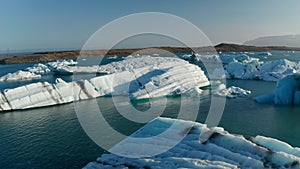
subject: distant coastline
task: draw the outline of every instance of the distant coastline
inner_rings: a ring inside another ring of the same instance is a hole
[[[62,59],[77,59],[79,54],[84,55],[84,57],[88,57],[111,56],[126,56],[134,53],[143,54],[164,54],[169,52],[174,53],[188,53],[192,52],[192,49],[187,47],[150,47],[148,48],[122,49],[100,50],[92,50],[82,51],[78,50],[66,51],[52,51],[38,52],[30,54],[26,54],[10,56],[4,56],[6,55],[0,57],[0,64],[16,64],[29,63],[48,62],[57,60]],[[277,46],[268,46],[264,47],[252,46],[233,44],[222,43],[212,47],[203,47],[193,48],[194,51],[199,52],[212,52],[216,51],[221,52],[262,52],[275,50],[288,51],[300,51],[300,48],[295,47]]]

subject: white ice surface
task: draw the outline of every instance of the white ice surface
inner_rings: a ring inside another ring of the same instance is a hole
[[[197,93],[201,92],[200,87],[208,86],[209,82],[204,73],[199,67],[177,58],[157,57],[151,57],[147,56],[137,58],[127,59],[119,62],[115,62],[103,66],[102,70],[108,71],[113,73],[108,75],[100,76],[87,80],[76,81],[67,83],[60,79],[56,80],[57,84],[51,84],[44,82],[34,83],[12,89],[7,89],[1,93],[0,106],[0,111],[16,109],[22,109],[47,106],[65,103],[108,95],[125,95],[133,99],[140,99],[154,97],[159,97],[169,95],[176,95],[192,91]]]
[[[223,84],[221,84],[218,88],[213,91],[214,94],[218,96],[221,96],[229,98],[243,97],[247,97],[250,93],[251,95],[251,91],[243,89],[238,87],[232,86],[228,88]]]
[[[1,77],[0,76],[0,81],[19,81],[23,80],[40,79],[42,74],[45,74],[51,72],[52,70],[62,66],[76,65],[78,63],[70,59],[66,60],[59,60],[55,62],[51,62],[44,64],[40,63],[34,64],[34,65],[23,70],[20,70],[13,73],[9,73]]]
[[[252,141],[259,145],[263,146],[273,151],[281,152],[293,155],[300,158],[300,148],[295,148],[290,145],[289,144],[279,140],[273,138],[261,136],[257,136],[253,138],[252,137]]]
[[[218,54],[220,55],[212,54],[194,54],[194,56],[191,54],[184,54],[179,57],[186,60],[194,60],[196,59],[191,58],[196,56],[198,60],[200,60],[208,62],[219,62],[224,64],[228,64],[234,62],[246,63],[250,63],[259,62],[259,60],[260,59],[251,57],[244,53],[241,53],[237,54]]]
[[[219,63],[223,63],[225,71],[221,71],[221,68],[216,68],[211,75],[210,79],[218,79],[222,78],[233,79],[241,79],[256,80],[273,81],[277,81],[289,75],[296,73],[300,73],[300,63],[290,61],[285,59],[281,59],[273,61],[269,61],[264,63],[257,58],[251,57],[247,54],[250,54],[245,52],[243,53],[231,53],[215,55],[213,54],[202,55],[198,54],[195,56],[199,57],[200,61],[206,62]],[[186,60],[190,60],[193,55],[189,54],[185,54],[180,56],[181,58]],[[269,52],[263,52],[258,54],[261,55],[270,56],[273,55]]]
[[[40,63],[36,63],[38,64],[35,64],[31,67],[26,68],[25,70],[31,72],[31,73],[40,74],[45,74],[51,72],[51,70],[47,65]]]
[[[118,62],[114,62],[99,67],[98,72],[109,72],[114,74],[98,77],[91,80],[92,83],[100,93],[110,93],[116,95],[120,95],[130,93],[130,97],[140,99],[142,98],[157,97],[184,93],[193,89],[209,85],[208,80],[201,69],[197,66],[177,58],[142,56],[144,57],[131,58]]]
[[[224,64],[225,73],[221,72],[221,68],[217,68],[213,71],[211,79],[213,79],[216,77],[220,77],[230,79],[241,79],[256,80],[273,81],[277,81],[283,78],[288,75],[295,73],[300,72],[300,63],[290,61],[285,59],[281,59],[273,61],[263,62],[257,58],[251,57],[247,54],[250,54],[245,52],[243,53],[231,53],[215,55],[211,54],[203,55],[198,55],[201,61],[208,62],[216,63],[218,62]],[[192,55],[185,54],[180,57],[188,61]],[[268,52],[263,52],[258,55],[272,56],[272,54]]]
[[[154,151],[155,147],[160,150],[163,145],[168,145],[176,136],[180,137],[184,137],[182,141],[170,149],[158,155],[136,158],[123,157],[112,154],[104,154],[94,162],[89,163],[84,167],[85,169],[116,168],[155,168],[162,169],[185,168],[300,168],[300,159],[297,155],[299,149],[288,146],[284,143],[274,139],[270,142],[266,141],[259,136],[254,142],[260,142],[259,145],[241,136],[228,133],[221,128],[209,128],[203,124],[175,119],[163,118],[160,117],[153,120],[139,130],[132,134],[131,137],[138,138],[149,138],[154,137],[170,128],[175,123],[181,124],[182,128],[173,128],[173,134],[166,135],[162,138],[156,139],[144,146],[138,139],[135,143],[129,138],[123,140],[112,148],[115,152],[117,150],[123,154],[139,154]],[[213,133],[203,142],[199,141],[208,133]],[[138,149],[131,149],[134,145],[141,147]]]
[[[229,64],[225,66],[225,70],[227,71],[230,76],[230,78],[239,79],[261,80],[270,81],[277,81],[287,76],[295,73],[300,72],[300,63],[292,62],[288,60],[284,59],[280,59],[280,60],[271,61],[263,63],[248,63],[232,62]]]
[[[77,65],[78,63],[78,62],[71,59],[66,59],[68,60],[58,60],[55,62],[48,62],[47,65],[51,68],[53,68],[51,69],[59,67],[64,66],[68,66]]]
[[[272,56],[272,53],[270,52],[260,52],[262,53],[258,53],[258,55],[267,56]]]
[[[140,68],[151,65],[152,67],[164,65],[165,66],[167,65],[186,64],[187,62],[183,60],[173,57],[151,57],[150,55],[140,56],[134,56],[128,55],[124,60],[117,62],[113,62],[109,64],[98,66],[97,65],[93,66],[60,66],[55,70],[58,74],[62,74],[83,73],[108,73],[108,74],[125,71],[130,71],[134,69]]]
[[[3,81],[18,81],[23,80],[40,79],[41,77],[42,76],[28,71],[24,71],[20,70],[18,71],[13,73],[9,73],[1,77],[0,78],[0,82]]]
[[[59,66],[54,69],[54,71],[55,73],[65,75],[65,74],[82,73],[97,73],[99,68],[100,67],[96,65],[94,66],[70,66],[64,65],[66,66]]]

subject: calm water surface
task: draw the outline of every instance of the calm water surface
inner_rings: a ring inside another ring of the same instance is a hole
[[[89,138],[84,132],[79,123],[74,108],[73,103],[57,106],[19,111],[0,113],[0,168],[80,168],[99,157],[104,151],[93,142]],[[221,121],[219,125],[232,133],[241,134],[247,137],[259,135],[270,136],[285,141],[294,146],[300,147],[300,106],[284,106],[266,105],[258,104],[253,101],[253,97],[262,94],[272,92],[275,87],[276,83],[272,82],[241,80],[230,80],[226,82],[228,86],[238,86],[253,91],[249,98],[227,99],[226,106]],[[114,128],[124,134],[128,135],[144,125],[131,122],[122,117],[114,107],[111,97],[104,97],[96,99],[103,112],[105,118]],[[201,104],[197,120],[199,122],[204,122],[206,118],[210,105],[210,92],[208,88],[203,93],[201,97]],[[168,98],[168,103],[163,115],[169,117],[176,117],[180,104],[180,97]],[[8,87],[12,87],[33,82],[32,80],[26,82],[0,83],[1,90]],[[0,66],[0,74],[5,74],[5,72],[11,72],[20,67],[10,66]],[[144,101],[133,102],[140,109],[147,109],[149,105]],[[54,81],[53,75],[47,75],[42,79],[50,82]],[[72,78],[68,76],[61,77],[69,82]],[[82,101],[88,106],[92,101]],[[187,103],[194,100],[183,100]],[[29,65],[19,65],[25,68]],[[159,104],[159,99],[155,101]]]

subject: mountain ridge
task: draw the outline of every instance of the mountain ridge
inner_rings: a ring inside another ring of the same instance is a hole
[[[300,47],[300,34],[295,34],[297,35],[288,35],[270,36],[265,36],[256,38],[245,42],[243,45],[248,45],[265,46],[283,46],[296,47]]]

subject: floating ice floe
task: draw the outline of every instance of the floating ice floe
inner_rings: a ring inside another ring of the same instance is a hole
[[[38,75],[34,73],[28,71],[24,71],[20,70],[18,71],[13,73],[9,73],[1,77],[0,76],[0,81],[19,81],[23,80],[40,79],[41,77],[41,75]]]
[[[299,72],[300,74],[300,63],[290,61],[285,59],[281,59],[273,61],[263,62],[256,58],[248,56],[249,53],[226,53],[218,55],[211,55],[213,54],[203,55],[197,54],[201,61],[206,62],[218,63],[216,62],[223,63],[225,71],[221,70],[221,68],[216,68],[210,76],[209,79],[218,79],[222,78],[233,79],[262,80],[267,81],[277,81],[288,75],[290,75]],[[180,57],[186,60],[190,60],[192,55],[193,54],[185,54]],[[271,56],[272,54],[268,52],[263,52],[258,54],[260,55]]]
[[[233,62],[225,66],[225,69],[227,73],[227,77],[235,79],[257,79],[256,75],[258,71],[260,64],[257,63],[245,64],[238,62]]]
[[[47,65],[40,63],[36,64],[35,64],[31,67],[26,68],[25,71],[28,71],[32,73],[39,74],[45,74],[51,72],[51,70]]]
[[[61,66],[54,71],[58,74],[64,74],[85,73],[104,73],[108,74],[125,71],[130,71],[134,69],[145,67],[151,65],[154,67],[163,62],[167,65],[168,63],[166,62],[170,62],[170,64],[178,64],[187,63],[186,61],[173,57],[152,57],[148,55],[144,55],[146,56],[135,57],[131,56],[126,57],[124,60],[116,62],[112,62],[109,64],[103,65],[97,66],[99,65],[91,66]]]
[[[193,54],[182,54],[184,55],[180,55],[179,57],[185,60],[189,60],[192,55]]]
[[[193,53],[191,54],[185,54],[178,56],[181,58],[185,60],[191,61],[194,62],[200,61],[201,57],[201,55],[197,53]]]
[[[244,53],[234,54],[227,54],[229,53],[223,54],[218,54],[220,55],[212,54],[199,54],[195,53],[197,54],[184,54],[179,57],[182,58],[182,59],[192,61],[199,61],[199,60],[207,62],[217,62],[225,64],[228,64],[233,62],[248,63],[258,63],[260,59],[251,57]],[[196,58],[198,59],[195,59]]]
[[[52,70],[62,66],[66,66],[75,65],[77,64],[77,62],[72,60],[73,59],[69,59],[67,60],[59,60],[55,62],[51,62],[44,64],[40,63],[34,64],[34,65],[23,70],[19,70],[19,71],[13,73],[9,73],[1,77],[0,76],[0,81],[11,81],[26,80],[37,79],[41,78],[41,75],[44,74],[50,73]]]
[[[209,76],[210,79],[213,80],[217,80],[226,79],[230,78],[230,76],[226,70],[225,71],[223,67],[219,67],[221,68],[215,68],[211,74]]]
[[[290,75],[300,71],[300,64],[295,62],[290,61],[285,59],[279,59],[281,60],[272,61],[264,63],[259,69],[259,77],[262,79],[267,80],[276,81],[288,75]]]
[[[109,64],[104,66],[102,70],[113,72],[112,74],[96,77],[89,80],[76,81],[67,83],[62,80],[58,80],[56,85],[45,82],[34,83],[12,89],[7,89],[0,93],[0,111],[19,109],[23,109],[61,104],[81,100],[94,98],[107,95],[124,95],[128,96],[132,99],[140,99],[154,97],[159,97],[167,95],[175,95],[193,91],[201,92],[200,87],[208,86],[209,82],[204,73],[199,67],[177,58],[157,57],[142,57],[134,59],[129,59],[122,61]]]
[[[95,161],[87,164],[83,169],[124,168],[155,168],[162,169],[185,168],[300,168],[299,148],[294,148],[283,142],[266,137],[258,136],[251,140],[246,139],[243,136],[230,134],[221,127],[209,128],[203,124],[187,121],[175,119],[163,118],[160,117],[153,120],[139,130],[134,133],[129,137],[112,147],[109,151],[116,152],[121,155],[108,154],[104,154]],[[159,151],[167,146],[171,145],[174,138],[183,138],[180,142],[158,155],[150,156],[151,152]],[[171,129],[171,134],[160,135]],[[135,156],[139,154],[140,158],[130,158],[130,155]],[[147,138],[147,142],[141,142],[142,138]],[[171,126],[176,125],[177,127]]]
[[[57,67],[52,71],[55,72],[56,74],[67,75],[71,75],[75,73],[97,73],[99,70],[99,66],[95,65],[93,66],[61,66]]]
[[[41,78],[41,74],[43,74],[51,72],[52,71],[48,68],[49,67],[43,64],[39,63],[31,67],[29,67],[24,70],[19,70],[13,73],[9,73],[1,77],[0,76],[0,81],[21,81],[26,80],[39,79]]]
[[[295,73],[300,72],[300,63],[292,62],[288,60],[284,59],[279,60],[266,62],[261,64],[262,63],[250,63],[248,64],[233,62],[225,66],[225,70],[226,70],[230,77],[228,78],[239,79],[261,80],[270,81],[277,81],[288,75],[294,74]]]
[[[265,103],[284,104],[288,105],[286,104],[292,105],[290,104],[299,105],[300,103],[300,74],[295,74],[287,76],[286,77],[282,79],[278,82],[275,90],[274,93],[270,94],[268,94],[256,97],[255,100],[256,101],[259,103]]]
[[[261,52],[259,53],[258,54],[258,55],[267,56],[272,56],[272,53],[268,52]]]
[[[64,60],[58,60],[55,62],[50,62],[47,64],[54,68],[61,66],[73,66],[78,64],[78,62],[73,60],[74,59],[68,59]]]
[[[117,56],[111,56],[106,59],[117,59],[119,57]]]
[[[220,57],[222,61],[223,64],[228,64],[232,62],[249,63],[258,63],[259,61],[259,59],[257,58],[251,57],[246,54],[242,53],[233,55],[225,54],[220,55]]]
[[[243,89],[238,87],[232,86],[228,88],[226,88],[226,85],[222,84],[219,87],[213,91],[214,94],[218,96],[221,96],[229,98],[243,97],[247,97],[250,93],[251,95],[251,91]]]

